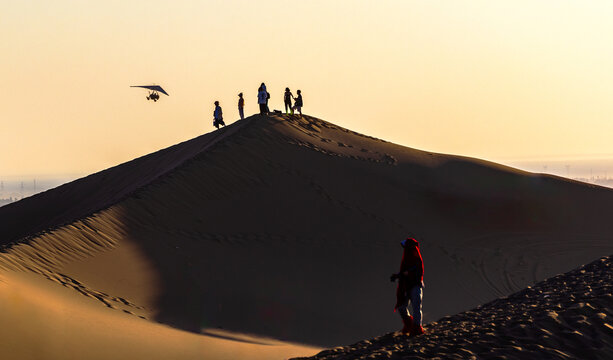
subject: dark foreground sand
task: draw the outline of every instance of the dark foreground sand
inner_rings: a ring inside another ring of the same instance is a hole
[[[553,277],[505,298],[498,299],[469,311],[443,318],[426,326],[427,335],[409,338],[398,332],[359,342],[353,345],[323,351],[316,356],[307,358],[312,360],[369,359],[613,359],[613,256],[609,256],[564,274]]]
[[[237,357],[235,350],[253,346],[249,358],[280,358],[312,355],[320,348],[347,344],[386,333],[400,325],[394,311],[394,285],[387,280],[397,269],[402,253],[398,242],[410,234],[420,240],[425,266],[424,321],[431,322],[513,293],[546,278],[613,253],[612,190],[545,175],[533,174],[475,159],[419,151],[360,134],[313,117],[257,116],[0,208],[0,293],[0,317],[5,333],[0,338],[0,353],[22,358],[63,358],[68,352],[77,359],[101,353],[117,358],[149,359],[155,354],[160,358],[189,359],[205,356],[212,359]]]

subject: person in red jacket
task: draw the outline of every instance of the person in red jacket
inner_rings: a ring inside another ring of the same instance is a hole
[[[424,287],[423,278],[424,271],[423,260],[419,248],[419,244],[414,238],[408,238],[400,243],[404,249],[399,273],[393,274],[390,278],[391,281],[399,280],[397,288],[395,311],[398,311],[403,323],[403,327],[402,332],[411,336],[423,334],[424,330],[422,326],[422,312],[421,307]],[[412,309],[412,317],[409,312],[408,307],[410,301]]]

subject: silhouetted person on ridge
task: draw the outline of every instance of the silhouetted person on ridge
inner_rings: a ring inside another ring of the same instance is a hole
[[[267,107],[267,93],[265,89],[264,90],[261,86],[258,90],[258,102],[260,110],[260,114],[268,114]]]
[[[213,124],[218,130],[220,125],[225,126],[223,119],[222,109],[219,105],[219,101],[214,101],[215,107],[214,114],[214,120]]]
[[[266,94],[266,103],[265,101],[266,109],[266,113],[270,113],[269,107],[268,106],[268,102],[270,98],[270,94],[267,91],[267,89],[265,84],[264,81],[261,85],[261,86],[263,90]]]
[[[239,98],[238,103],[238,109],[241,120],[245,119],[244,118],[244,103],[243,94],[242,92],[238,94]]]
[[[399,281],[396,294],[397,302],[396,300],[395,311],[397,310],[403,322],[403,326],[402,333],[413,336],[425,333],[422,326],[422,313],[421,308],[423,293],[423,279],[424,269],[423,262],[419,248],[419,244],[414,238],[408,238],[400,243],[404,249],[399,273],[391,275],[390,279],[393,283],[397,278]],[[409,312],[408,307],[409,301],[412,306],[412,317]]]
[[[292,110],[298,110],[299,113],[302,118],[302,114],[301,109],[303,105],[303,101],[301,93],[301,90],[297,90],[297,95],[299,95],[295,98],[294,107],[293,106]]]
[[[290,114],[289,113],[290,110],[293,115],[292,100],[294,98],[289,88],[287,88],[285,89],[284,98],[284,102],[286,114]]]

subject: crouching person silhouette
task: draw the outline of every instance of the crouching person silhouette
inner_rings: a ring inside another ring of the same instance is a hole
[[[400,243],[404,249],[399,273],[391,275],[390,279],[392,282],[398,279],[395,310],[398,312],[403,322],[403,326],[402,333],[412,336],[423,334],[424,330],[422,326],[422,313],[423,281],[424,268],[418,242],[412,238],[408,238]],[[413,311],[409,312],[409,302]]]

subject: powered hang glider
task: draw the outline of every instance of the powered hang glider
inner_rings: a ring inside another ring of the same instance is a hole
[[[135,87],[144,88],[150,90],[149,94],[146,98],[148,99],[146,100],[153,100],[155,103],[159,98],[159,93],[157,92],[160,92],[168,96],[170,96],[168,94],[161,86],[157,85],[143,85],[141,86],[132,86],[130,87]]]

